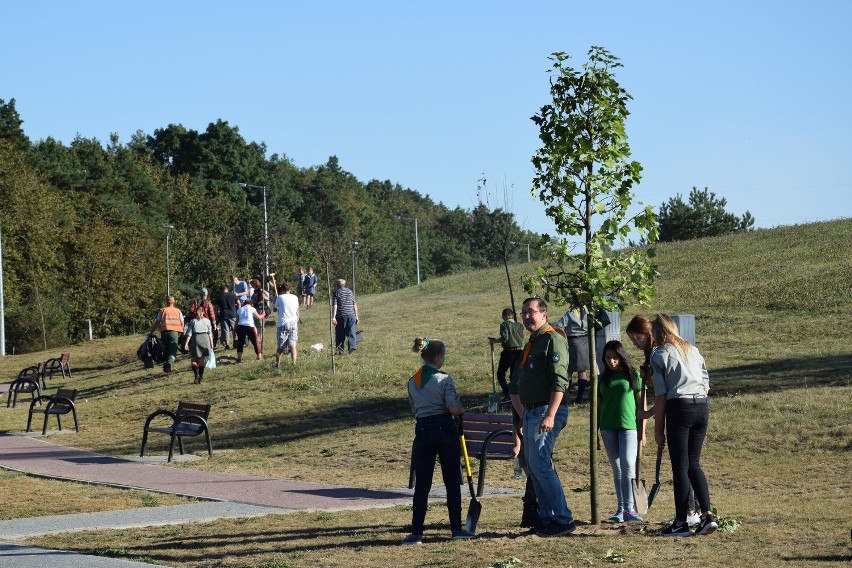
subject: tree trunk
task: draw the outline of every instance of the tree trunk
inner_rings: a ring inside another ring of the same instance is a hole
[[[588,313],[588,335],[590,366],[589,396],[590,414],[589,450],[590,454],[590,492],[591,524],[596,525],[600,524],[599,513],[598,461],[597,441],[598,421],[598,376],[596,362],[596,355],[594,319],[593,313]]]
[[[508,263],[508,255],[504,253],[503,259],[506,273],[509,292],[511,306],[513,314],[514,319],[517,320],[517,313],[515,309],[515,305],[513,293],[513,289],[509,272]]]
[[[331,322],[333,315],[332,293],[330,275],[330,264],[327,259],[325,262],[325,268],[329,301],[329,320],[330,338],[332,365],[332,373],[336,375],[336,354],[335,333],[334,325]]]

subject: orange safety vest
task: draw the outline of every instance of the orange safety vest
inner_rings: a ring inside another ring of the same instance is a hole
[[[160,320],[158,329],[161,331],[174,331],[181,333],[185,330],[181,318],[182,314],[178,309],[172,306],[168,306],[161,309],[160,316]]]

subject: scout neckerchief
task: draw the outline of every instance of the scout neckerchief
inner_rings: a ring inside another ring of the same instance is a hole
[[[438,373],[438,369],[431,365],[425,364],[412,376],[412,378],[417,389],[421,389],[432,378]]]
[[[524,367],[526,364],[530,353],[532,344],[534,339],[541,335],[538,333],[531,336],[524,350],[521,363],[521,367]],[[556,333],[556,330],[548,323],[541,333]]]

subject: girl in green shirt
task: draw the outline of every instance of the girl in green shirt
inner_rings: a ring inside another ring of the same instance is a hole
[[[618,509],[609,519],[613,522],[636,521],[644,520],[635,510],[631,481],[636,476],[635,469],[638,444],[645,445],[644,427],[646,422],[642,419],[637,423],[637,408],[645,409],[645,396],[638,370],[634,369],[623,345],[620,341],[610,341],[605,344],[603,357],[604,367],[598,386],[598,399],[599,427],[606,451],[612,468]],[[642,435],[637,437],[637,424],[641,428]]]

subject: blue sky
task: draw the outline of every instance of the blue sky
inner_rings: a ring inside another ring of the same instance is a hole
[[[526,229],[552,233],[553,226],[529,191],[533,174],[530,159],[538,146],[537,129],[529,118],[548,100],[549,53],[566,51],[580,67],[591,45],[603,46],[623,61],[617,79],[634,98],[627,127],[633,155],[645,168],[636,199],[657,206],[676,194],[705,187],[728,200],[728,210],[737,214],[750,210],[759,228],[852,216],[852,110],[852,77],[848,62],[852,53],[852,1],[792,1],[642,2],[381,1],[247,2],[150,0],[146,2],[7,0],[3,5],[4,32],[0,37],[0,99],[15,98],[27,135],[34,141],[51,136],[67,144],[77,135],[106,141],[113,131],[126,143],[137,129],[147,133],[174,122],[201,131],[218,118],[239,127],[241,134],[304,167],[325,163],[330,155],[337,155],[342,167],[363,181],[389,179],[451,206],[474,207],[480,198],[513,211]],[[476,193],[479,179],[486,178],[486,195]]]

